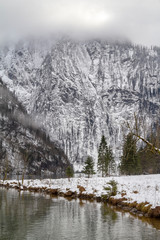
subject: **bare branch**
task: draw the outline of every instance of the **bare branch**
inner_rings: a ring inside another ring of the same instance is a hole
[[[142,137],[134,133],[132,134],[147,144],[150,148],[153,153],[156,152],[159,154],[160,154],[160,149],[156,147],[151,143]]]
[[[132,133],[138,140],[142,140],[149,148],[149,150],[155,154],[156,153],[160,154],[159,141],[159,132],[157,132],[157,137],[156,142],[158,143],[157,147],[152,143],[146,139],[145,132],[146,130],[144,122],[144,119],[142,119],[139,117],[134,113],[134,124],[132,128],[131,124],[127,121],[125,124],[126,128],[130,131],[128,132]],[[141,134],[141,131],[142,127],[144,131],[144,138]],[[152,130],[151,132],[151,138],[152,136]],[[158,127],[157,130],[159,127],[158,125]]]

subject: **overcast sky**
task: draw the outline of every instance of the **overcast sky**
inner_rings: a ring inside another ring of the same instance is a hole
[[[156,45],[160,46],[160,0],[0,0],[0,35],[1,39],[19,36],[23,37],[29,34],[37,34],[50,32],[69,33],[79,37],[83,36],[88,37],[92,36],[96,37],[100,36],[101,37],[114,36],[115,38],[119,38],[123,37],[128,38],[133,42],[148,45]]]

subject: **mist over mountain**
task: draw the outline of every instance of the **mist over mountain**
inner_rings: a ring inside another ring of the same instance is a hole
[[[34,120],[49,136],[52,141],[57,142],[64,151],[71,163],[74,164],[75,170],[80,169],[88,155],[93,156],[94,160],[97,161],[97,151],[102,134],[105,134],[108,144],[114,149],[114,154],[117,160],[121,154],[123,133],[122,132],[122,126],[126,120],[132,120],[134,113],[145,117],[148,127],[152,124],[157,121],[160,103],[160,48],[156,47],[149,48],[127,42],[114,42],[103,40],[91,40],[79,41],[68,38],[57,39],[53,38],[43,40],[41,39],[22,41],[10,47],[1,48],[0,53],[0,74],[2,81],[6,86],[9,91],[13,92],[27,112]]]

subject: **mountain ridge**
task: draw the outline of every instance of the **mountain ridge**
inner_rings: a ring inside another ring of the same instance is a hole
[[[156,121],[158,117],[160,102],[160,49],[157,47],[148,48],[128,43],[109,43],[106,41],[96,41],[98,40],[80,42],[67,39],[62,40],[54,41],[49,40],[49,44],[45,43],[42,48],[40,43],[36,43],[32,44],[28,42],[16,47],[7,53],[0,53],[0,76],[10,90],[14,91],[19,100],[26,109],[28,113],[34,116],[36,120],[40,123],[53,141],[57,141],[77,170],[81,169],[83,163],[88,155],[92,155],[96,163],[97,155],[97,151],[102,134],[106,136],[108,144],[113,148],[117,161],[121,153],[123,136],[121,127],[127,119],[132,121],[134,113],[145,116],[148,127]]]

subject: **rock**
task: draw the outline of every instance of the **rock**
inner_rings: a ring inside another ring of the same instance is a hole
[[[97,202],[101,202],[102,198],[101,200],[101,197],[97,197],[95,198]]]
[[[70,197],[75,193],[71,191],[67,191],[64,195],[65,196]]]
[[[151,217],[160,218],[160,206],[155,207],[154,209],[150,209],[148,213],[148,216]]]
[[[159,65],[160,53],[159,48],[150,49],[129,43],[117,44],[113,44],[106,41],[92,40],[93,41],[80,42],[63,38],[64,39],[56,41],[48,38],[46,42],[37,40],[28,41],[26,40],[19,42],[7,50],[0,48],[0,69],[2,70],[0,84],[6,82],[7,89],[14,92],[21,104],[32,117],[32,120],[36,116],[35,123],[40,122],[52,141],[58,142],[61,148],[65,150],[65,153],[77,169],[83,165],[88,152],[96,159],[97,155],[97,146],[99,145],[102,134],[105,133],[108,143],[113,148],[117,158],[121,153],[121,144],[123,136],[121,126],[124,121],[133,119],[134,111],[139,116],[144,116],[148,124],[147,129],[156,122],[159,111],[160,97],[160,89],[159,78],[160,80]],[[38,148],[32,153],[32,158],[33,170],[37,172],[36,165],[40,165],[49,170],[51,162],[58,163],[60,155],[59,153],[57,158],[50,153],[50,161],[43,151],[43,141],[39,146],[41,154],[36,155]],[[25,142],[26,148],[29,143],[34,150],[34,135],[28,135],[30,140],[22,136],[26,129],[21,129],[19,125],[15,130],[18,136],[15,138],[10,135],[12,142],[9,149],[16,147],[14,141],[21,139],[21,142]],[[6,139],[3,146],[7,146],[10,142]],[[61,157],[61,165],[65,159]],[[16,159],[12,167],[17,165]],[[4,131],[4,139],[7,134]],[[11,152],[6,148],[8,154]],[[18,111],[21,106],[18,104]],[[59,166],[63,170],[66,168]]]
[[[129,212],[136,213],[137,213],[138,210],[135,208],[134,208]]]
[[[84,192],[85,191],[87,190],[82,186],[78,185],[77,184],[77,188],[78,188],[80,193]]]
[[[143,217],[143,214],[141,213],[138,214],[139,217]]]
[[[46,192],[53,195],[58,195],[58,189],[47,189]]]
[[[122,208],[124,209],[122,210],[129,211],[131,210],[131,208],[126,206]]]
[[[63,192],[59,192],[59,194],[58,195],[62,197],[66,196],[65,195]]]

